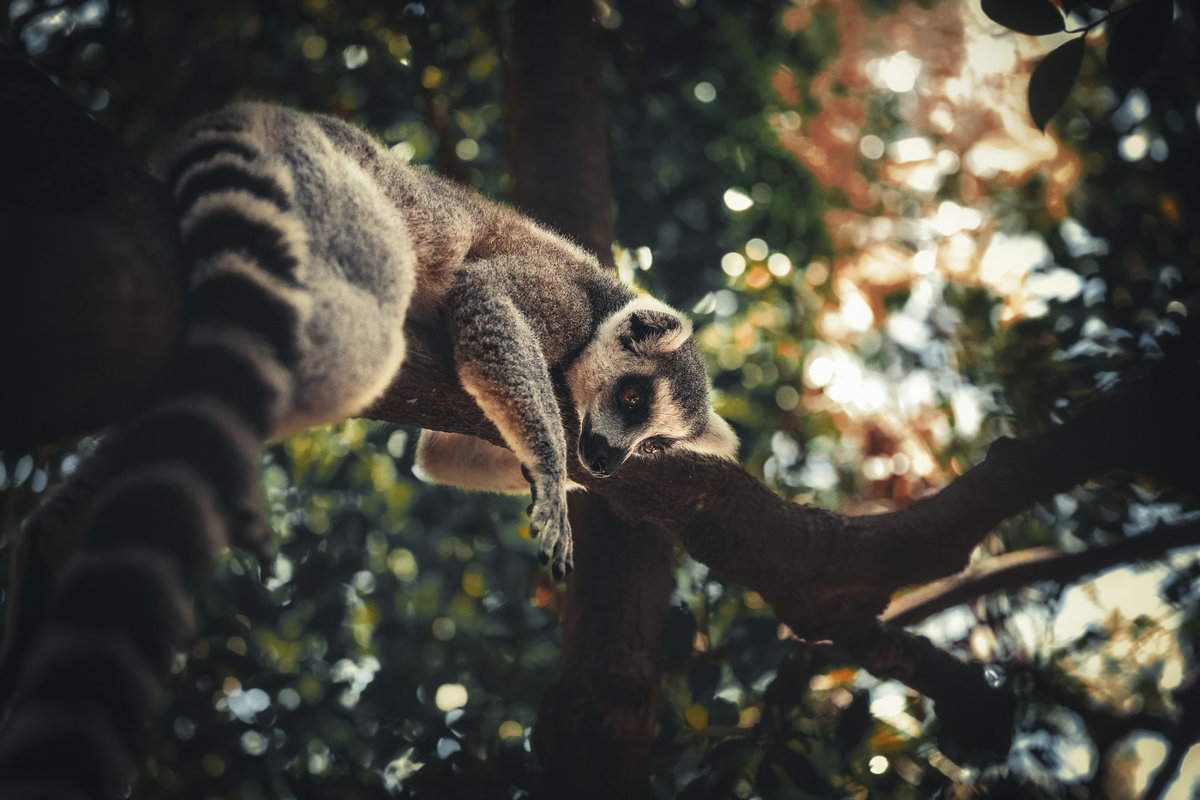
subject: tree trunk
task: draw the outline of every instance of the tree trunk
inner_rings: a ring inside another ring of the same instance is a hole
[[[582,798],[640,797],[647,795],[661,673],[658,654],[672,583],[674,547],[654,526],[631,526],[617,518],[601,497],[577,493],[571,497],[571,524],[576,543],[576,570],[567,583],[563,652],[555,679],[544,698],[532,740],[546,771],[546,796]],[[612,224],[607,138],[599,80],[600,53],[589,0],[518,0],[512,10],[512,34],[505,93],[509,156],[516,206],[592,250],[603,262],[611,264]]]

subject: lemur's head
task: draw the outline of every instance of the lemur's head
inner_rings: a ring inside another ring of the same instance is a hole
[[[603,322],[591,342],[567,371],[566,376],[581,426],[578,453],[582,463],[595,477],[610,477],[628,457],[653,457],[672,449],[685,450],[732,459],[736,457],[737,439],[729,425],[712,411],[708,397],[708,381],[699,351],[691,338],[691,323],[668,306],[650,297],[638,297]]]

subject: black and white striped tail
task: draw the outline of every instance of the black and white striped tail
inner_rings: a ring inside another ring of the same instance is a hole
[[[58,580],[32,646],[23,654],[20,675],[0,738],[0,798],[114,798],[124,796],[137,762],[138,745],[176,648],[191,636],[190,592],[220,549],[231,543],[266,555],[270,541],[258,498],[256,462],[262,444],[280,424],[290,404],[299,328],[307,312],[303,283],[306,246],[303,224],[295,212],[291,176],[280,157],[264,152],[253,119],[225,111],[188,132],[169,159],[167,176],[178,207],[181,241],[189,268],[189,320],[180,351],[149,411],[128,425],[111,447],[111,473],[87,518],[83,545]]]

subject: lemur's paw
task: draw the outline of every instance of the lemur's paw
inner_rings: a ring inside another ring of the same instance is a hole
[[[549,564],[554,578],[559,581],[573,570],[573,542],[567,514],[566,488],[559,487],[551,489],[543,484],[535,490],[535,501],[532,507],[531,518],[531,535],[542,537],[539,558],[542,564]]]

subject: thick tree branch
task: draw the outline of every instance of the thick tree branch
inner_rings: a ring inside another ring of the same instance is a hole
[[[1165,524],[1145,533],[1111,544],[1075,553],[1064,553],[1054,548],[1042,547],[1008,553],[972,565],[957,575],[939,580],[895,598],[879,618],[885,623],[904,626],[916,623],[940,611],[993,592],[1031,584],[1038,581],[1053,581],[1064,584],[1118,565],[1159,557],[1165,552],[1175,548],[1200,544],[1200,519],[1174,525]]]
[[[569,578],[561,660],[555,678],[542,700],[531,738],[545,769],[547,796],[585,798],[639,797],[647,795],[661,681],[660,649],[673,582],[674,543],[651,525],[630,526],[615,518],[605,501],[590,492],[572,497],[571,518],[576,544],[576,570]]]
[[[979,665],[963,664],[925,641],[878,625],[875,620],[893,591],[900,587],[952,574],[963,567],[974,544],[1000,521],[1089,477],[1117,466],[1141,467],[1189,486],[1193,470],[1183,457],[1183,443],[1200,440],[1197,422],[1184,411],[1200,399],[1192,379],[1179,375],[1168,381],[1174,389],[1164,393],[1165,376],[1158,376],[1099,399],[1076,420],[1046,434],[1021,440],[1003,439],[994,444],[985,460],[941,493],[899,513],[854,517],[784,501],[740,468],[716,461],[686,458],[627,464],[620,475],[601,482],[579,471],[571,476],[605,498],[623,520],[654,522],[677,534],[689,553],[729,579],[756,590],[772,604],[777,615],[804,639],[834,639],[878,676],[898,679],[933,698],[947,721],[971,722],[980,708],[999,724],[1010,708],[987,683]],[[433,360],[412,363],[372,413],[377,418],[476,433],[458,422],[470,399],[441,391],[436,406],[422,401],[420,387],[441,381]]]
[[[519,0],[512,6],[511,25],[512,44],[505,62],[504,102],[507,113],[507,152],[513,181],[513,204],[594,252],[602,263],[611,264],[613,236],[608,138],[600,82],[600,49],[593,23],[593,3],[588,0]]]

